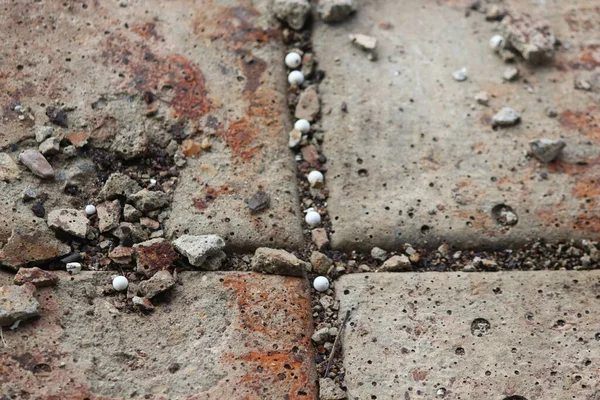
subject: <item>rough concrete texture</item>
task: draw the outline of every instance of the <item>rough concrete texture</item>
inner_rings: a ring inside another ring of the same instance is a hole
[[[80,147],[74,160],[61,153],[48,159],[56,170],[58,183],[42,182],[19,164],[19,171],[26,178],[9,187],[0,187],[0,200],[24,216],[32,215],[27,206],[14,204],[29,181],[48,190],[47,209],[70,206],[69,200],[84,206],[82,199],[60,199],[70,165],[84,159],[103,160],[93,147],[125,160],[143,154],[144,149],[164,149],[171,139],[210,143],[211,151],[190,152],[187,166],[181,174],[173,205],[176,210],[168,223],[168,235],[216,233],[228,238],[232,248],[257,247],[261,245],[293,246],[302,242],[302,236],[292,156],[287,148],[287,132],[291,129],[285,98],[285,75],[279,25],[270,12],[270,1],[223,0],[219,1],[203,0],[192,4],[186,1],[169,2],[132,0],[127,2],[55,3],[17,1],[4,8],[0,16],[3,45],[0,51],[0,66],[3,74],[0,93],[2,128],[0,146],[14,161],[21,150],[38,146],[34,138],[36,129],[55,117],[56,110],[47,113],[46,107],[63,107],[66,117],[55,121],[53,134]],[[271,196],[270,209],[252,216],[244,201],[260,188]],[[97,188],[106,177],[91,171],[85,182]],[[28,39],[36,31],[35,41]],[[145,99],[155,99],[150,106]]]
[[[316,399],[316,378],[310,341],[311,321],[311,305],[308,283],[301,279],[243,273],[183,273],[179,275],[181,283],[172,289],[163,302],[155,301],[156,311],[146,315],[119,311],[114,307],[115,297],[100,295],[102,288],[110,284],[110,274],[84,272],[71,278],[63,272],[57,288],[39,288],[37,297],[41,305],[39,320],[23,323],[14,331],[4,330],[4,338],[9,346],[0,348],[0,397],[12,399],[34,398],[53,399],[111,399],[134,398],[169,399],[200,399],[269,398]],[[0,276],[0,284],[11,281],[9,276]]]
[[[324,152],[328,159],[327,187],[330,191],[328,210],[333,224],[332,247],[339,249],[369,249],[375,245],[389,250],[407,242],[432,246],[444,241],[464,247],[481,245],[497,247],[521,244],[536,237],[554,240],[569,238],[598,238],[600,231],[597,170],[599,164],[600,138],[597,122],[600,112],[596,105],[600,99],[597,74],[600,57],[597,44],[590,41],[600,17],[593,7],[598,3],[588,0],[578,0],[573,2],[505,1],[502,5],[512,12],[531,14],[535,20],[546,20],[563,46],[557,49],[553,63],[535,68],[522,61],[516,62],[522,76],[514,82],[504,82],[502,76],[507,65],[488,46],[497,24],[485,21],[484,14],[473,11],[464,16],[471,0],[446,1],[420,0],[397,1],[369,0],[361,3],[359,12],[343,24],[329,25],[317,22],[313,39],[315,51],[326,76],[319,88],[323,104]],[[549,165],[540,165],[536,159],[526,157],[529,141],[540,137],[563,138],[567,144],[560,159]],[[347,38],[350,33],[368,34],[378,39],[378,60],[373,62]],[[511,107],[521,115],[521,124],[492,130],[491,117],[503,107]],[[496,222],[494,209],[502,203],[511,207],[519,218],[516,225],[508,228]],[[574,90],[574,79],[585,79],[597,87],[591,91]],[[490,94],[489,108],[476,103],[475,95],[483,89]],[[451,73],[464,67],[468,69],[468,80],[456,82]],[[554,108],[559,116],[551,119],[546,112],[547,108]],[[347,104],[347,113],[342,110],[342,102]],[[482,8],[491,6],[481,1]]]
[[[340,317],[350,310],[351,314],[342,338],[346,382],[350,399],[495,399],[502,400],[595,399],[600,395],[600,367],[598,306],[600,289],[600,271],[575,272],[571,271],[542,272],[379,274],[355,274],[342,276],[336,283],[336,294],[340,302]]]

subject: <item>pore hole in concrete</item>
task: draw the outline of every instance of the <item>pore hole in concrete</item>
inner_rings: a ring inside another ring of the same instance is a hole
[[[504,226],[512,226],[517,224],[518,218],[517,213],[513,209],[513,208],[505,204],[498,204],[492,208],[491,213],[493,220],[498,224]]]
[[[502,400],[528,400],[525,397],[517,395],[513,395],[513,396],[506,397]]]
[[[475,336],[481,337],[487,334],[491,328],[491,326],[490,322],[485,319],[481,318],[476,318],[471,324],[471,333]]]

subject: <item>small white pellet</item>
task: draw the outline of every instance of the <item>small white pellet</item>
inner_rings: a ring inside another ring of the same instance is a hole
[[[323,175],[320,171],[315,170],[313,171],[312,171],[308,174],[307,179],[311,187],[316,188],[322,186],[324,180],[324,176]]]
[[[314,279],[313,284],[314,289],[320,292],[323,292],[329,289],[330,284],[328,279],[323,276],[319,276]]]
[[[294,70],[296,71],[291,71],[288,75],[288,80],[289,84],[294,85],[301,85],[304,81],[304,76],[302,72],[300,71]]]
[[[313,210],[311,210],[306,213],[305,220],[307,224],[311,227],[316,227],[320,225],[321,221],[321,217],[319,213]]]
[[[297,129],[304,134],[307,134],[310,130],[311,125],[310,124],[306,119],[300,119],[296,121],[294,125],[294,128]]]
[[[291,52],[286,55],[285,59],[285,63],[287,67],[291,69],[295,69],[299,67],[300,66],[302,62],[302,58],[301,57],[298,53],[294,52]]]
[[[499,35],[494,35],[490,40],[489,44],[492,49],[496,51],[500,50],[504,45],[505,40],[503,36]]]
[[[85,207],[85,211],[88,216],[94,215],[96,212],[96,208],[95,206],[90,204]]]
[[[128,288],[128,281],[126,277],[124,276],[117,276],[113,279],[112,283],[113,287],[116,291],[122,291]]]

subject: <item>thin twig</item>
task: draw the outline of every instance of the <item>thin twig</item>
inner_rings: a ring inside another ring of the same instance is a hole
[[[324,377],[327,377],[331,368],[335,354],[338,344],[338,343],[343,332],[350,315],[350,310],[348,310],[343,321],[337,336],[334,342],[330,355],[324,375]]]

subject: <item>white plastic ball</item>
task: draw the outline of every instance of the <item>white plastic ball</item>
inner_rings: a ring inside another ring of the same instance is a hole
[[[128,288],[128,281],[126,277],[124,276],[117,276],[113,279],[112,283],[113,287],[116,291],[122,291]]]
[[[287,67],[291,69],[295,69],[299,67],[300,66],[302,62],[302,58],[301,57],[298,53],[294,52],[291,52],[286,55],[285,59],[285,63]]]
[[[305,220],[307,224],[311,227],[317,227],[321,222],[321,217],[319,213],[313,210],[306,212]]]
[[[328,279],[326,277],[322,276],[318,276],[318,277],[314,279],[313,284],[314,289],[320,292],[323,292],[329,289],[330,284]]]
[[[310,124],[306,119],[300,119],[296,121],[294,125],[294,128],[297,129],[304,134],[307,134],[310,130],[311,125]]]
[[[85,207],[85,213],[89,216],[94,215],[96,212],[96,208],[95,206],[90,204]]]
[[[324,179],[324,178],[323,174],[319,171],[315,170],[309,173],[307,177],[308,182],[310,183],[311,187],[315,187],[319,186],[323,183]]]
[[[301,85],[304,81],[304,76],[302,72],[300,71],[294,70],[296,71],[291,71],[288,75],[288,82],[292,85]]]
[[[503,47],[505,40],[503,36],[499,35],[494,35],[490,40],[489,44],[492,49],[496,51],[499,50]]]

